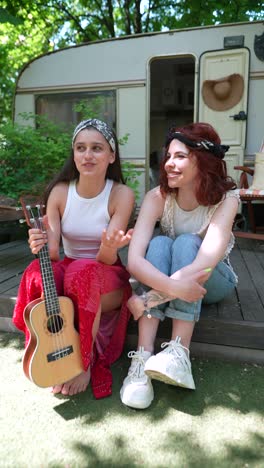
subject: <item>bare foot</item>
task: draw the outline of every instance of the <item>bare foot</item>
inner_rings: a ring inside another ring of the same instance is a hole
[[[69,395],[71,396],[81,392],[85,391],[89,383],[90,379],[90,366],[89,369],[85,372],[83,372],[79,375],[63,384],[57,385],[54,386],[50,389],[53,394],[58,394],[60,393],[64,395]]]
[[[90,366],[87,371],[82,373],[76,377],[63,384],[61,391],[61,394],[70,396],[75,395],[86,390],[90,381],[91,374],[90,371]]]
[[[144,303],[140,296],[133,294],[127,302],[127,305],[134,318],[134,320],[138,320],[143,314],[145,309],[144,307]]]

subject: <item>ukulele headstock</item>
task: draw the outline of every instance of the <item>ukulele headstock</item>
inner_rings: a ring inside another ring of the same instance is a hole
[[[25,218],[27,225],[31,228],[35,228],[43,230],[45,230],[43,224],[44,208],[46,207],[35,197],[26,196],[28,197],[20,197],[20,201]]]

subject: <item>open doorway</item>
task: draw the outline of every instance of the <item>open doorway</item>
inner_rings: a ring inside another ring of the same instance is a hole
[[[149,75],[150,79],[150,142],[149,146],[150,150],[149,159],[149,187],[152,188],[158,185],[159,177],[159,166],[162,155],[162,147],[169,127],[173,125],[180,126],[194,121],[194,97],[195,75],[195,56],[187,56],[158,57],[151,60],[150,65],[150,71]]]

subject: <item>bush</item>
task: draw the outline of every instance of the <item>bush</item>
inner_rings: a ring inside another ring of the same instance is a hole
[[[0,193],[13,198],[17,199],[24,193],[41,194],[46,185],[62,166],[69,153],[71,142],[71,137],[72,129],[67,130],[52,123],[45,118],[37,116],[37,124],[37,128],[27,125],[20,125],[9,122],[0,126]],[[27,120],[36,117],[28,114],[23,116]]]
[[[45,117],[27,113],[21,114],[25,121],[25,125],[14,124],[10,122],[0,125],[0,193],[18,200],[21,195],[26,194],[38,195],[43,193],[44,189],[49,182],[60,169],[70,154],[71,142],[73,127],[69,128],[55,124],[50,121]],[[139,196],[138,186],[139,182],[136,177],[141,173],[135,168],[134,164],[126,161],[121,161],[122,169],[126,183],[133,189],[137,199]],[[119,142],[121,146],[126,143],[128,136],[126,134]],[[32,119],[36,124],[36,128],[26,123]]]

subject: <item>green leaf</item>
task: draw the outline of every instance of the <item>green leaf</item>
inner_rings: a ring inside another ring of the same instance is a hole
[[[0,8],[0,23],[9,23],[14,25],[18,25],[23,24],[23,20],[21,18],[15,17],[12,15],[5,9],[1,7]]]

